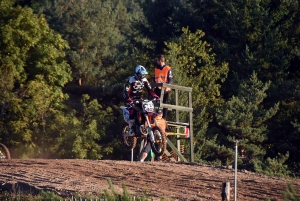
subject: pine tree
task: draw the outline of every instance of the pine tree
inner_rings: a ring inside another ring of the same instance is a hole
[[[149,54],[153,55],[162,53],[166,47],[165,42],[169,42],[174,38],[180,36],[182,31],[182,27],[186,27],[190,26],[191,29],[194,33],[197,29],[192,26],[194,21],[193,9],[191,9],[190,5],[187,1],[181,0],[163,1],[165,0],[146,0],[140,3],[140,4],[144,11],[144,15],[147,21],[139,25],[139,30],[142,35],[152,41],[154,45],[154,49],[150,50]]]
[[[35,2],[34,7],[38,13],[45,13],[49,24],[57,31],[68,41],[71,47],[67,54],[73,73],[73,78],[78,81],[80,85],[99,86],[106,88],[112,85],[112,83],[117,82],[115,74],[117,67],[115,59],[119,57],[119,53],[118,49],[121,48],[126,36],[130,29],[128,26],[130,19],[126,10],[121,1],[116,2],[112,1],[100,1],[96,0],[88,1],[74,0],[76,1],[60,0],[54,1],[46,0]]]
[[[262,144],[267,138],[267,130],[266,121],[276,114],[279,107],[278,103],[269,109],[263,107],[263,100],[267,97],[266,92],[271,83],[270,81],[265,84],[257,78],[257,74],[253,73],[249,80],[244,80],[239,87],[238,94],[226,102],[223,108],[217,111],[216,118],[220,125],[226,130],[224,141],[223,143],[228,146],[233,146],[236,140],[238,140],[239,156],[241,156],[243,161],[242,166],[255,171],[254,166],[257,164],[261,164],[264,158],[266,151]]]
[[[276,1],[272,0],[256,1],[245,0],[241,1],[228,1],[215,0],[211,1],[191,1],[190,3],[194,17],[193,25],[206,33],[205,38],[212,46],[213,50],[216,54],[216,61],[226,61],[229,65],[229,71],[228,78],[222,86],[221,91],[224,98],[227,99],[238,93],[238,87],[241,80],[246,79],[255,71],[259,79],[265,82],[269,79],[272,83],[268,92],[268,96],[263,103],[264,107],[269,107],[280,101],[281,106],[277,114],[267,122],[269,131],[267,143],[268,147],[267,155],[273,158],[279,153],[285,154],[289,151],[290,155],[289,162],[290,166],[299,161],[298,154],[294,154],[294,146],[299,146],[292,143],[296,136],[291,122],[295,119],[299,118],[299,96],[297,92],[300,72],[298,67],[299,61],[299,31],[300,21],[299,2],[291,0],[285,1]]]

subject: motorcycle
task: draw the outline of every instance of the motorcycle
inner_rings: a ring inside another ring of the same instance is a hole
[[[11,159],[10,153],[8,149],[4,144],[0,143],[0,159]]]
[[[161,156],[165,152],[166,148],[166,136],[165,132],[160,128],[156,122],[155,118],[156,114],[154,111],[154,105],[153,100],[149,100],[145,99],[143,100],[134,100],[134,106],[136,117],[135,115],[134,131],[135,135],[130,137],[129,132],[129,123],[128,125],[129,117],[129,111],[130,105],[129,107],[123,106],[119,107],[123,110],[123,116],[125,121],[122,127],[121,138],[122,143],[124,147],[130,150],[134,149],[136,146],[138,138],[148,138],[150,141],[152,150],[156,156]]]

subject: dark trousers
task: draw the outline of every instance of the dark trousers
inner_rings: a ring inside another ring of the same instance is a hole
[[[169,92],[165,92],[163,98],[163,103],[164,103],[168,104]],[[168,108],[163,108],[163,117],[166,121],[167,119]],[[161,95],[161,89],[157,88],[155,88],[154,91],[156,94],[157,95],[160,97]]]

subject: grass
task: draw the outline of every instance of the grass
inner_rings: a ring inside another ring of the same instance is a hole
[[[11,201],[71,201],[75,200],[90,201],[124,201],[151,201],[153,200],[145,191],[143,195],[133,195],[129,193],[125,184],[123,184],[123,193],[121,194],[117,193],[112,183],[111,179],[108,179],[109,187],[110,187],[108,191],[108,189],[104,190],[104,193],[97,195],[85,195],[84,198],[80,197],[79,195],[75,195],[75,196],[70,198],[66,197],[65,198],[57,195],[55,193],[47,191],[41,191],[39,194],[35,195],[28,194],[24,193],[12,193],[7,191],[1,192],[0,190],[0,200]],[[163,201],[167,201],[169,199],[164,199],[162,198],[159,200]]]
[[[133,195],[129,193],[125,184],[123,184],[123,193],[119,194],[115,189],[112,183],[111,179],[108,179],[109,187],[109,191],[108,189],[104,190],[104,193],[97,195],[90,195],[86,197],[82,198],[78,195],[71,198],[64,198],[55,194],[56,193],[46,191],[42,191],[36,195],[27,194],[23,193],[11,193],[6,191],[2,192],[0,190],[0,200],[7,201],[76,201],[74,200],[83,201],[134,201],[154,201],[145,191],[143,195]],[[289,183],[287,188],[282,193],[284,201],[300,201],[300,197],[295,190],[293,185]],[[163,201],[173,200],[171,199],[159,198]],[[266,197],[265,201],[270,201],[270,199]]]

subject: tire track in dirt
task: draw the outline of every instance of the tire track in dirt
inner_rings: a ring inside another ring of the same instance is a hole
[[[130,193],[141,195],[145,192],[156,201],[162,198],[167,198],[170,200],[192,201],[199,200],[221,200],[221,186],[223,182],[229,181],[232,188],[231,194],[233,199],[234,170],[192,163],[154,162],[136,162],[124,161],[102,160],[86,160],[78,159],[74,160],[68,159],[61,160],[37,159],[14,159],[10,160],[0,160],[0,183],[3,188],[9,188],[16,191],[16,184],[25,191],[28,188],[33,191],[44,190],[53,191],[60,195],[65,195],[70,196],[75,193],[103,193],[104,189],[109,189],[109,185],[106,179],[111,179],[115,189],[120,193],[123,193],[122,184],[125,184]],[[238,172],[238,195],[237,193],[238,200],[249,201],[263,200],[267,198],[278,201],[282,200],[282,192],[286,188],[288,183],[292,182],[297,192],[300,193],[300,182],[296,180],[290,180],[279,178],[270,178],[265,176],[244,171],[245,172]]]

